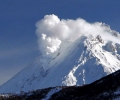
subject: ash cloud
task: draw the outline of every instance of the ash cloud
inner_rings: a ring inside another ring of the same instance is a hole
[[[44,56],[51,57],[59,48],[61,44],[65,41],[74,41],[80,37],[81,36],[86,35],[84,36],[95,35],[93,36],[101,35],[101,37],[105,40],[112,41],[116,43],[120,43],[120,36],[118,37],[113,36],[112,34],[118,34],[116,35],[120,34],[116,32],[112,30],[111,30],[109,26],[103,23],[96,22],[94,23],[89,23],[87,22],[83,19],[79,18],[75,20],[69,19],[61,19],[57,16],[53,14],[51,15],[45,15],[44,18],[36,23],[36,33],[38,37],[38,41],[39,47],[40,50],[43,55]]]

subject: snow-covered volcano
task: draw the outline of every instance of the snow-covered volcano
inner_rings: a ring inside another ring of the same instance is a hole
[[[103,77],[120,69],[120,44],[112,41],[107,41],[103,39],[100,35],[94,36],[91,35],[87,36],[82,36],[77,39],[78,40],[72,41],[65,41],[61,44],[59,49],[58,50],[54,55],[52,59],[44,58],[43,60],[43,56],[38,57],[35,61],[30,64],[24,69],[0,87],[0,93],[18,92],[22,91],[26,91],[39,89],[44,88],[55,86],[64,86],[81,85],[88,84],[93,82]],[[120,39],[118,36],[117,37]]]

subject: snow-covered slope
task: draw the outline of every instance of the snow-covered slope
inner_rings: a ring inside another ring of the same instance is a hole
[[[24,69],[7,82],[0,87],[0,93],[6,93],[13,92],[26,91],[33,90],[50,87],[55,86],[68,86],[79,85],[88,84],[93,82],[96,80],[100,79],[100,78],[116,71],[120,68],[120,45],[119,43],[115,43],[111,41],[104,41],[100,35],[96,36],[88,35],[90,36],[82,36],[75,41],[74,42],[70,41],[64,41],[61,45],[58,51],[57,51],[52,59],[47,58],[45,59],[41,56],[37,58],[34,62],[29,65]]]
[[[93,83],[81,86],[63,86],[51,87],[43,89],[38,89],[34,91],[24,92],[23,91],[19,93],[12,93],[4,94],[0,94],[0,100],[120,100],[120,79],[119,81],[120,74],[120,70],[119,70],[115,72],[94,82]]]

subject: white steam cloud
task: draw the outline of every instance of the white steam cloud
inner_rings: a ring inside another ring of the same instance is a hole
[[[62,19],[60,20],[56,15],[52,14],[53,15],[47,15],[41,20],[36,23],[36,28],[37,26],[36,33],[38,37],[38,41],[40,50],[43,55],[44,53],[44,56],[50,56],[55,52],[56,52],[62,43],[64,41],[71,40],[69,41],[74,41],[80,37],[80,36],[84,35],[86,36],[93,35],[98,36],[96,35],[101,35],[103,39],[112,41],[118,43],[120,43],[120,38],[118,38],[112,35],[117,33],[117,35],[120,34],[116,32],[112,30],[111,30],[109,26],[98,22],[93,23],[89,23],[84,20],[80,18],[79,18],[75,20],[67,19],[68,20]]]

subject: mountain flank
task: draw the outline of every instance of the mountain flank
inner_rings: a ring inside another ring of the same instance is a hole
[[[120,70],[114,73],[102,78],[101,79],[94,82],[93,83],[81,86],[60,86],[54,87],[43,89],[41,89],[33,91],[26,92],[22,92],[18,94],[1,94],[0,99],[1,100],[120,100],[120,78],[119,80],[120,74]]]

